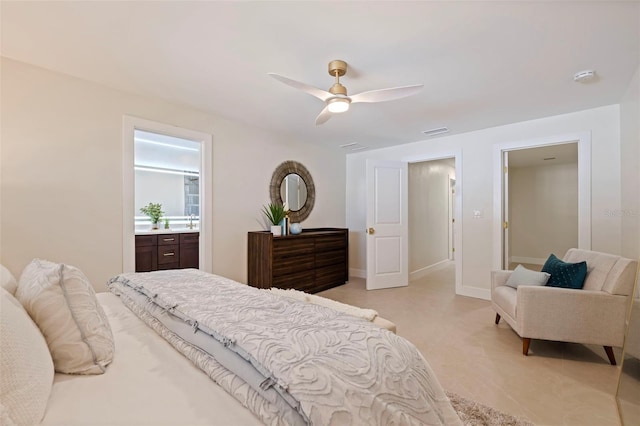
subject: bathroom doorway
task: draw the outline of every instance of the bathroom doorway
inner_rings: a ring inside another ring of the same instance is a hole
[[[211,196],[212,156],[211,135],[191,130],[137,118],[125,116],[123,139],[123,272],[134,272],[136,268],[136,235],[175,234],[175,243],[192,242],[189,246],[178,247],[184,254],[188,253],[196,259],[180,267],[195,267],[212,273],[212,207]],[[150,203],[161,204],[162,217],[157,230],[152,230],[152,220],[139,210]],[[171,267],[171,257],[164,259],[167,268]],[[158,247],[158,255],[170,256],[172,252],[162,253]],[[188,241],[196,232],[199,239]],[[178,255],[177,251],[173,254],[178,265]],[[160,270],[164,267],[154,263]]]

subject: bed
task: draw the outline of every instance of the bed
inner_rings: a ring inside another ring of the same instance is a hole
[[[397,408],[388,411],[385,401],[383,415],[366,412],[367,403],[345,415],[344,409],[315,404],[316,395],[305,401],[304,395],[296,394],[296,381],[288,382],[283,386],[285,397],[295,396],[294,406],[302,415],[302,420],[280,413],[281,407],[250,386],[251,380],[219,367],[217,359],[201,351],[200,347],[181,340],[166,340],[168,330],[157,329],[159,316],[151,318],[124,303],[128,296],[116,292],[93,295],[97,309],[103,311],[113,339],[112,346],[104,345],[89,356],[90,369],[99,364],[102,374],[66,374],[47,369],[29,368],[30,386],[51,374],[52,384],[45,398],[29,402],[30,415],[43,425],[179,425],[344,424],[389,424],[403,416],[397,409],[406,403],[402,398],[390,404]],[[424,409],[426,421],[409,421],[414,424],[461,424],[437,380],[424,359],[419,355],[424,365],[418,367],[428,375],[427,397],[432,401]],[[47,279],[41,279],[37,288],[61,286],[56,291],[69,306],[73,305],[73,281],[66,278],[80,276],[75,268],[57,266],[39,261],[48,271]],[[300,300],[300,295],[268,294],[266,290],[252,289],[271,303],[305,311],[304,305],[314,305],[313,309],[337,324],[341,324],[343,313],[337,313],[340,306],[326,307]],[[26,407],[12,408],[13,400],[6,386],[7,376],[3,365],[0,419],[2,424],[27,424],[23,421],[14,421]],[[7,333],[9,312],[19,310],[10,291],[2,290],[2,349],[9,347]],[[358,317],[356,321],[359,330],[370,330],[397,343],[401,338],[387,330],[393,324],[382,321],[383,327]],[[353,394],[357,405],[360,399],[385,397],[367,395],[354,388],[343,393]],[[114,277],[114,282],[130,281],[150,275],[133,274]],[[381,363],[402,370],[404,361],[389,358]],[[91,339],[101,332],[98,326],[94,331],[86,330],[80,338]],[[408,375],[407,405],[416,391]],[[191,276],[198,280],[209,279],[209,274],[193,271]],[[389,381],[391,377],[375,377],[376,386]],[[169,295],[159,296],[155,287],[152,298],[168,300]],[[29,277],[28,266],[20,279],[20,284]],[[239,289],[249,287],[221,278]],[[279,378],[275,376],[269,376],[273,389]],[[190,352],[198,352],[198,357],[191,359],[185,357]],[[47,341],[55,362],[56,358],[51,342]],[[158,311],[168,316],[169,311],[166,306]],[[39,352],[29,347],[28,357]],[[200,328],[205,329],[206,320],[201,320]],[[39,363],[28,359],[30,367]],[[216,312],[229,302],[224,300]],[[27,312],[34,307],[26,302]],[[52,298],[50,294],[46,299],[49,305]],[[39,339],[34,331],[33,341]],[[24,292],[16,294],[24,299]],[[30,314],[38,322],[38,315]],[[39,392],[29,390],[32,396]],[[29,334],[21,332],[19,338]],[[38,324],[40,330],[47,328]],[[342,402],[346,406],[352,402]]]

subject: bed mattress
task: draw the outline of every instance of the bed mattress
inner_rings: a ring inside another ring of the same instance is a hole
[[[238,401],[219,386],[122,304],[118,297],[109,293],[99,293],[97,297],[109,318],[115,340],[116,350],[114,360],[104,375],[82,376],[56,374],[51,394],[42,425],[108,425],[112,426],[151,425],[262,425],[260,421]]]

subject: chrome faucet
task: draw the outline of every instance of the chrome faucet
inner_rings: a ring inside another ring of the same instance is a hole
[[[189,229],[193,229],[194,225],[193,224],[194,214],[191,214],[189,217],[189,223],[188,227]]]

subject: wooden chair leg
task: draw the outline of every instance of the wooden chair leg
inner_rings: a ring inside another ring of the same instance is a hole
[[[610,362],[613,366],[617,365],[616,363],[615,356],[613,350],[611,346],[603,346],[606,353]]]
[[[501,318],[500,314],[496,313],[495,322],[495,324],[499,324],[499,322]]]
[[[528,355],[529,347],[531,342],[531,338],[524,338],[522,339],[523,343],[523,355],[527,356]]]

